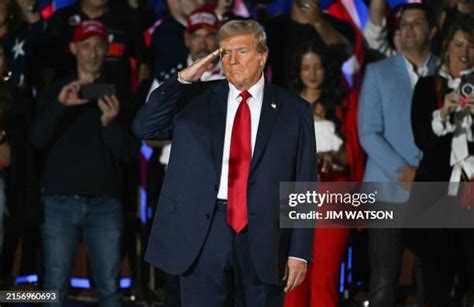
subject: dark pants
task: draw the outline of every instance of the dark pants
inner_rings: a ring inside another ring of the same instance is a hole
[[[197,260],[188,272],[181,277],[181,295],[183,307],[252,307],[274,307],[283,306],[283,287],[272,285],[262,283],[256,273],[249,250],[248,234],[246,230],[238,234],[234,233],[227,224],[225,207],[218,204],[206,242]]]
[[[452,230],[442,229],[407,229],[403,231],[403,240],[411,251],[413,251],[420,261],[422,272],[423,303],[432,306],[449,306],[450,298],[451,291],[454,285],[454,271],[452,259],[454,247],[454,239]]]
[[[473,242],[474,236],[474,229],[460,229],[455,231],[456,241],[458,247],[458,251],[462,251],[455,256],[455,260],[462,263],[460,268],[464,274],[464,281],[466,289],[465,306],[468,307],[474,307],[474,246]],[[458,255],[461,254],[462,256]]]
[[[395,306],[397,289],[401,263],[402,246],[401,241],[401,229],[369,229],[369,246],[370,276],[369,297],[370,307],[390,307]]]
[[[89,254],[96,287],[100,300],[100,307],[121,307],[121,296],[119,287],[120,271],[120,247],[123,226],[122,215],[122,208],[119,200],[110,198],[94,197],[83,197],[63,195],[44,196],[44,222],[42,228],[42,233],[44,248],[44,290],[53,290],[59,292],[59,304],[44,304],[51,307],[66,306],[67,294],[69,287],[69,279],[72,270],[75,253],[81,237],[83,236]]]

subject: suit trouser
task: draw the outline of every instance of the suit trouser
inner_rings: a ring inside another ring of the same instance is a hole
[[[395,306],[398,283],[401,263],[402,246],[401,241],[402,233],[401,229],[369,229],[369,251],[370,273],[369,298],[370,307],[388,307]]]
[[[294,290],[288,293],[285,298],[285,307],[336,307],[338,303],[339,295],[337,288],[337,283],[339,279],[339,275],[340,265],[344,254],[351,229],[347,228],[336,228],[332,229],[316,228],[313,243],[313,261],[308,266],[308,272],[303,283]]]
[[[277,307],[283,305],[283,287],[261,283],[251,259],[248,237],[248,233],[245,228],[241,233],[234,233],[227,224],[226,209],[222,206],[217,206],[210,229],[202,250],[198,258],[191,268],[180,278],[182,307],[254,307]]]
[[[453,230],[445,229],[407,229],[403,231],[403,241],[411,251],[413,251],[420,261],[422,273],[422,287],[423,303],[432,306],[449,306],[451,298],[451,291],[454,285],[454,269],[452,256],[456,253],[454,252],[455,246]]]

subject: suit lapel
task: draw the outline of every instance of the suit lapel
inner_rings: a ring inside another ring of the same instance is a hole
[[[216,172],[217,180],[219,180],[221,173],[223,151],[225,132],[227,109],[227,103],[229,88],[227,82],[220,82],[214,89],[208,103],[210,118],[210,128],[212,147],[212,154]]]
[[[250,172],[251,176],[255,168],[262,156],[265,150],[267,144],[271,135],[273,127],[277,118],[278,113],[281,106],[280,102],[276,101],[273,96],[272,89],[272,85],[269,83],[265,83],[263,100],[259,123],[253,155],[252,158]]]
[[[398,82],[396,82],[397,86],[401,86],[400,87],[397,91],[402,97],[397,98],[401,101],[410,101],[411,104],[411,98],[413,90],[411,86],[411,83],[405,60],[402,55],[398,55],[398,62],[396,66],[395,64],[395,69],[396,69],[400,70],[394,75],[398,77]]]
[[[436,56],[432,55],[431,54],[428,64],[429,71],[429,75],[433,75],[436,71],[436,69],[438,65],[438,58]]]
[[[394,66],[400,71],[395,75],[398,76],[398,80],[397,84],[400,84],[405,90],[403,91],[399,89],[398,92],[399,92],[409,96],[404,98],[411,100],[413,92],[413,88],[411,86],[410,79],[405,60],[402,55],[398,55],[397,58],[398,63]],[[428,75],[432,75],[435,71],[437,67],[438,63],[437,57],[431,55],[427,65],[429,73]]]

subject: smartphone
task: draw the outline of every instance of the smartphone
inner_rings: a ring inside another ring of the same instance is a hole
[[[81,88],[79,92],[79,96],[84,99],[93,100],[97,100],[103,98],[104,96],[108,96],[115,95],[116,91],[115,90],[115,86],[114,84],[104,83],[90,83],[92,84],[87,84],[81,87]]]

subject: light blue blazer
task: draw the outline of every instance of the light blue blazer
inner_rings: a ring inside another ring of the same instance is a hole
[[[405,60],[401,54],[368,65],[365,75],[359,102],[358,115],[358,126],[360,142],[368,156],[364,177],[364,182],[395,183],[400,175],[399,168],[409,165],[417,167],[423,153],[415,146],[410,117],[413,90],[411,86]],[[379,189],[385,189],[379,193],[378,200],[397,203],[405,202],[409,195],[407,191],[396,188],[391,184],[382,184]],[[429,74],[432,75],[435,71],[438,61],[437,57],[431,56],[428,64]]]

